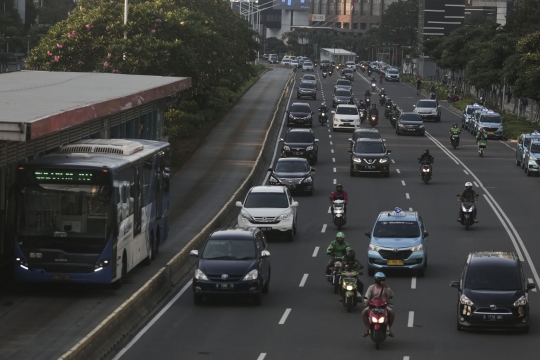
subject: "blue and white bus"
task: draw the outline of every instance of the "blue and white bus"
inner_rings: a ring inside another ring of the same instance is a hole
[[[62,147],[59,151],[19,165],[15,197],[16,209],[15,254],[15,279],[19,281],[42,282],[65,282],[121,285],[123,276],[140,263],[150,264],[158,250],[168,237],[168,225],[170,145],[163,142],[143,140],[97,139],[81,141]]]

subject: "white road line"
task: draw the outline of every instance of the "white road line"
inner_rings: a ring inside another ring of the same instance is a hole
[[[266,353],[261,353],[257,359],[258,360],[264,360],[266,356]]]
[[[334,153],[334,149],[331,149],[331,153]]]
[[[417,280],[416,277],[412,277],[411,282],[411,289],[416,289],[416,284]]]
[[[396,171],[399,175],[400,174],[400,170],[398,169],[396,169]]]
[[[305,284],[307,280],[308,276],[308,274],[304,274],[301,281],[299,285],[299,287],[304,287]]]
[[[330,140],[330,145],[333,146],[333,142],[331,141]]]
[[[409,356],[405,356],[404,355],[403,360],[410,360],[410,357]]]
[[[463,170],[466,175],[469,175],[469,173],[465,170]]]
[[[332,158],[332,161],[335,162],[335,158]]]
[[[410,206],[409,211],[413,211],[413,208],[411,207]]]
[[[332,130],[328,129],[328,133],[329,132]]]
[[[333,184],[337,184],[337,179],[333,179]]]
[[[287,308],[285,311],[285,312],[280,320],[278,324],[282,325],[283,324],[284,324],[291,311],[291,308]]]
[[[401,180],[402,185],[405,186],[406,186],[405,181],[403,180]]]
[[[335,173],[336,172],[336,168],[333,168],[333,172]]]
[[[533,283],[534,282],[532,278],[529,278],[528,281],[529,283]],[[531,290],[534,292],[537,292],[537,289],[535,288]],[[538,287],[538,284],[537,285]]]
[[[329,134],[329,138],[332,138],[332,136],[333,135]]]
[[[413,327],[414,321],[414,311],[409,311],[408,323],[408,327]]]
[[[164,314],[178,299],[187,289],[191,287],[192,281],[191,279],[161,311],[132,339],[112,360],[118,360],[147,332]]]
[[[540,284],[540,277],[525,245],[519,234],[513,224],[488,190],[483,185],[479,179],[461,160],[451,153],[436,139],[428,133],[425,134],[442,150],[450,157],[453,159],[457,159],[462,166],[469,171],[469,172],[478,183],[480,188],[485,192],[484,197],[489,198],[492,202],[490,205],[505,228],[514,245],[519,257],[521,261],[523,261],[521,248],[530,267],[537,284]],[[505,221],[508,225],[508,228],[504,223]],[[516,240],[520,247],[517,247]],[[514,239],[514,234],[515,236],[515,242]]]
[[[321,233],[325,233],[327,226],[327,224],[324,224],[322,228]]]
[[[473,184],[476,186],[474,187],[479,187],[478,183],[474,181]]]
[[[392,158],[391,161],[392,163],[396,163],[395,162]]]
[[[318,253],[319,249],[319,247],[315,247],[312,257],[316,257]]]
[[[513,151],[514,151],[516,150],[504,142],[500,140],[498,141],[500,142],[509,148]]]
[[[409,199],[410,199],[410,197],[409,193],[406,193],[406,198]]]

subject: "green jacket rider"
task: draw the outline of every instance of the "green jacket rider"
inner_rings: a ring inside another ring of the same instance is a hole
[[[328,276],[330,273],[330,269],[333,265],[336,257],[345,257],[347,250],[350,249],[350,245],[345,241],[345,234],[342,232],[338,232],[336,236],[336,240],[331,242],[327,249],[326,254],[331,257],[327,265],[326,272]]]
[[[483,127],[481,127],[478,132],[476,136],[476,142],[478,143],[479,140],[486,140],[487,142],[487,133]]]
[[[461,133],[461,129],[458,127],[457,123],[454,123],[451,128],[449,132],[450,134],[450,140],[452,139],[452,135],[457,134],[459,135]]]

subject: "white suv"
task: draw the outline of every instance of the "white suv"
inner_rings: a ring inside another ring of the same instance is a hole
[[[334,132],[340,129],[354,130],[360,127],[360,117],[357,106],[352,104],[339,104],[334,112],[332,110],[333,118],[333,130]]]
[[[250,189],[243,204],[240,201],[236,202],[236,206],[242,208],[238,217],[238,225],[241,227],[255,227],[259,228],[265,232],[285,233],[289,241],[292,241],[296,232],[298,202],[294,201],[288,189],[283,186],[255,186]]]
[[[346,68],[353,70],[356,70],[356,65],[354,61],[349,61],[345,63]]]

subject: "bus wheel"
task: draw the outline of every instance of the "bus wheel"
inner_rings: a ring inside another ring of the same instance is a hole
[[[154,258],[154,244],[155,244],[153,235],[150,235],[150,239],[148,249],[148,254],[147,258],[143,260],[143,264],[146,266],[149,266]]]

